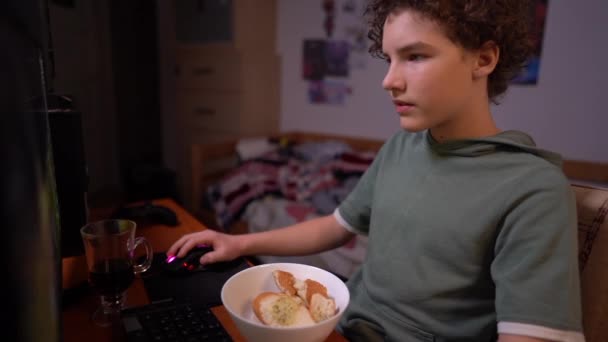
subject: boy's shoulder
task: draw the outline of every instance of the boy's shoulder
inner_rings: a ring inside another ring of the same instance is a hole
[[[391,150],[398,147],[402,147],[408,145],[418,145],[426,142],[427,136],[426,138],[427,131],[415,132],[409,132],[405,130],[401,129],[394,133],[387,139],[383,145],[381,150]]]

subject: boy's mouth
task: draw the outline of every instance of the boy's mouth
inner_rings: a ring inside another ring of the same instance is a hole
[[[404,114],[410,111],[414,106],[414,105],[415,104],[411,103],[397,100],[393,100],[396,110],[399,114]]]

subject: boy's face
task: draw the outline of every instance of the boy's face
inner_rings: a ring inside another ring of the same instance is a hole
[[[473,73],[475,62],[474,55],[450,40],[436,23],[408,10],[399,10],[388,16],[384,26],[382,48],[391,63],[382,84],[392,97],[399,115],[401,127],[412,132],[428,129],[434,129],[450,135],[459,133],[454,131],[467,126],[466,120],[479,98],[481,89],[486,89],[474,84]]]

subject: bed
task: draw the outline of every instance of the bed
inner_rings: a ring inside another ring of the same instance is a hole
[[[233,234],[270,230],[332,213],[339,203],[345,198],[372,161],[384,141],[346,136],[298,132],[290,132],[270,136],[241,138],[217,143],[197,144],[192,147],[192,181],[191,207],[196,216],[211,228]],[[343,246],[323,253],[294,257],[256,256],[261,263],[280,262],[295,262],[308,264],[328,270],[346,279],[360,266],[365,254],[367,239],[362,236],[357,236]]]

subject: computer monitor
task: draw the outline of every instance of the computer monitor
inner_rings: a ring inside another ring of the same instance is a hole
[[[83,140],[82,122],[81,113],[68,108],[57,97],[49,96],[49,121],[54,173],[59,211],[60,241],[61,257],[75,256],[84,254],[84,247],[80,234],[80,228],[88,222],[88,215],[87,194],[88,182],[87,167],[85,159],[85,148]]]
[[[10,308],[10,313],[3,316],[3,334],[11,337],[11,341],[61,341],[61,263],[55,214],[54,185],[50,164],[45,99],[48,84],[45,79],[48,24],[45,16],[46,4],[45,0],[2,0],[0,4],[0,42],[4,48],[0,58],[0,197],[1,240],[0,257],[6,271],[2,276],[1,290],[4,308]]]

